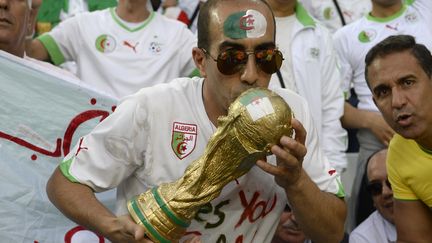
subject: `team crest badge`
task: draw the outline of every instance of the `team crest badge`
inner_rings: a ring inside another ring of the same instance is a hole
[[[157,54],[161,52],[162,50],[162,44],[158,42],[153,41],[153,42],[150,43],[149,47],[149,51],[154,54]]]
[[[116,47],[116,43],[115,39],[112,36],[104,34],[102,35],[100,35],[96,40],[95,45],[97,50],[103,53],[110,53],[114,51]]]
[[[315,48],[310,48],[310,56],[315,59],[318,59],[320,55],[320,49],[318,48],[313,47]]]
[[[367,30],[365,30],[360,32],[358,36],[359,41],[363,43],[367,43],[372,41],[377,35],[376,31],[371,29]]]
[[[174,122],[172,132],[172,139],[171,146],[174,152],[179,159],[182,159],[188,156],[194,149],[196,144],[197,136],[197,125],[193,124],[189,124]]]
[[[329,20],[333,18],[334,14],[333,9],[330,7],[326,7],[323,12],[323,16],[325,20]]]

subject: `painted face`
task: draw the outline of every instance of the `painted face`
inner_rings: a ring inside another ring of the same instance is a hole
[[[272,75],[262,70],[259,65],[260,50],[274,49],[274,24],[270,10],[264,3],[257,1],[239,0],[241,1],[226,1],[219,5],[213,13],[210,25],[210,35],[211,43],[206,55],[204,75],[206,79],[204,86],[204,91],[207,99],[211,99],[221,115],[225,115],[230,104],[245,90],[254,87],[267,87],[271,76]],[[236,58],[247,57],[246,61],[237,67],[235,72],[231,74],[222,73],[218,68],[216,60],[218,56],[222,57],[225,51],[230,54],[236,53]]]
[[[410,54],[408,50],[404,52],[391,54],[373,61],[369,67],[368,78],[374,101],[388,123],[397,133],[406,138],[413,139],[421,143],[421,141],[429,141],[432,136],[432,112],[432,101],[431,97],[432,91],[432,81],[423,70],[415,57]]]
[[[27,0],[2,0],[0,3],[0,49],[10,52],[13,54],[17,55],[16,50],[20,48],[24,51],[24,40],[29,24],[29,8],[27,4]]]
[[[393,203],[393,192],[389,183],[386,170],[386,155],[387,151],[382,151],[375,155],[370,161],[368,165],[367,176],[368,174],[368,187],[371,194],[374,205],[381,215],[390,222],[394,224]]]
[[[267,29],[267,22],[264,16],[260,12],[253,9],[248,9],[250,10],[236,12],[227,17],[224,23],[223,31],[225,36],[232,39],[257,38],[264,36]]]

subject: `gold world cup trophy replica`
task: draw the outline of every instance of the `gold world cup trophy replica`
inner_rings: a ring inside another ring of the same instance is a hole
[[[258,159],[262,159],[269,155],[271,146],[278,143],[283,135],[292,136],[291,120],[293,115],[289,106],[279,95],[267,89],[261,88],[253,88],[242,93],[230,106],[227,115],[218,119],[218,129],[209,141],[203,155],[188,166],[183,176],[176,181],[162,184],[139,195],[128,201],[128,210],[135,222],[145,228],[146,234],[150,239],[156,242],[178,242],[185,232],[200,207],[218,197],[225,185],[248,172],[255,164]]]

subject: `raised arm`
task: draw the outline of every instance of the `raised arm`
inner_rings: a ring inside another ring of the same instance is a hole
[[[296,138],[294,139],[285,136],[280,139],[280,146],[276,145],[271,148],[272,153],[277,156],[277,167],[263,161],[257,161],[257,165],[266,172],[275,175],[275,180],[280,186],[284,188],[298,223],[308,237],[314,242],[338,242],[343,238],[344,224],[346,213],[346,206],[343,200],[335,195],[327,192],[321,191],[315,183],[311,179],[302,167],[303,158],[306,154],[305,139],[306,141],[306,131],[299,121],[293,119],[292,124],[296,134]]]

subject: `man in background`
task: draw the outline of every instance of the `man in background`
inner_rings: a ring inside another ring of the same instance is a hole
[[[94,12],[89,12],[77,15],[62,22],[49,32],[32,41],[31,47],[28,51],[30,56],[40,60],[49,61],[58,66],[66,61],[75,61],[77,65],[77,76],[86,83],[99,90],[118,98],[134,93],[142,88],[165,82],[174,78],[192,75],[195,68],[191,55],[192,48],[196,45],[196,38],[186,26],[178,21],[169,19],[148,9],[147,0],[119,0],[117,7]]]
[[[432,55],[426,46],[417,42],[412,36],[406,35],[389,36],[370,50],[366,57],[366,64],[365,75],[375,103],[383,115],[384,119],[396,133],[389,145],[387,164],[387,169],[394,196],[394,220],[396,225],[398,242],[432,242],[432,182],[431,178],[432,170],[432,101],[431,97],[432,91]]]
[[[25,57],[25,42],[27,34],[32,32],[32,23],[31,25],[32,14],[31,10],[32,2],[31,0],[20,1],[12,0],[5,0],[0,2],[0,49],[7,52],[19,57]]]
[[[299,94],[307,100],[318,132],[321,145],[332,166],[340,173],[347,168],[347,159],[345,151],[347,147],[347,132],[342,127],[340,120],[343,114],[344,97],[340,86],[341,78],[337,63],[337,56],[332,44],[332,39],[327,29],[321,24],[313,19],[297,0],[268,0],[269,4],[274,12],[276,24],[276,43],[279,50],[283,53],[284,61],[280,70],[272,76],[269,87],[281,87],[289,89]]]
[[[393,200],[393,193],[390,182],[388,180],[386,168],[387,149],[384,149],[377,152],[371,156],[367,164],[367,190],[370,194],[372,198],[373,204],[376,209],[370,216],[351,232],[349,240],[350,243],[365,243],[388,242],[396,242],[396,229],[394,225]]]
[[[354,227],[357,218],[358,202],[357,196],[359,192],[366,161],[373,152],[385,148],[394,134],[393,130],[385,121],[373,101],[372,96],[365,79],[365,65],[364,60],[367,53],[373,46],[390,35],[409,34],[416,37],[418,42],[423,44],[432,50],[432,30],[429,25],[432,21],[432,1],[427,0],[404,1],[400,0],[372,0],[372,9],[370,13],[350,24],[339,29],[334,35],[334,46],[339,55],[341,71],[343,80],[342,88],[348,98],[352,87],[359,101],[356,107],[345,101],[344,113],[341,124],[346,128],[358,129],[357,136],[359,143],[359,151],[356,169],[357,173],[354,180],[349,206],[349,219],[353,219],[348,226],[350,228]]]

